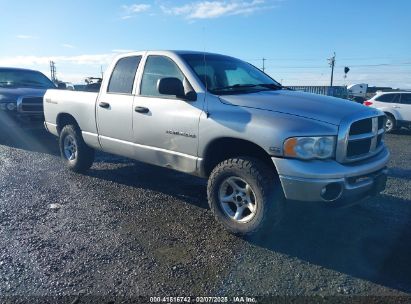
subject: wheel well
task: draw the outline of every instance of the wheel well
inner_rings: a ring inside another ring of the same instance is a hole
[[[71,124],[77,126],[78,126],[77,122],[73,116],[69,114],[65,113],[62,113],[58,115],[57,120],[57,129],[58,133],[60,133],[64,126]]]
[[[392,114],[388,112],[384,112],[386,116],[390,116],[395,120],[396,120],[395,116]]]
[[[206,176],[209,176],[212,170],[221,162],[227,159],[240,156],[245,156],[254,157],[264,162],[276,172],[276,169],[273,163],[269,154],[262,148],[258,145],[249,141],[244,140],[240,139],[230,138],[221,138],[215,140],[207,146],[205,153],[203,169]]]

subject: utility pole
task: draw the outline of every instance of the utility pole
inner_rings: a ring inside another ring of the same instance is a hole
[[[265,61],[268,59],[262,58],[262,65],[263,63],[262,67],[262,71],[265,72]]]
[[[335,62],[336,54],[335,51],[332,57],[328,59],[330,67],[331,67],[331,78],[330,85],[332,88],[333,84],[333,77]]]
[[[55,82],[57,81],[56,74],[56,70],[55,63],[54,61],[50,61],[50,65],[51,79],[54,83]]]

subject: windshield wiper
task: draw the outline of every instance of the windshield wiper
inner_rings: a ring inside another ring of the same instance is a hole
[[[281,85],[272,83],[273,84],[258,84],[258,86],[261,86],[269,89],[276,90],[280,90],[286,88]]]
[[[249,88],[257,86],[256,84],[234,84],[236,85],[232,85],[223,87],[218,87],[213,89],[213,91],[217,91],[230,89],[241,88]]]
[[[266,88],[271,90],[275,90],[282,89],[282,86],[275,84],[267,84],[261,83],[263,84],[238,84],[222,87],[215,88],[211,91],[219,91],[240,88],[248,88],[261,87]]]
[[[288,87],[284,86],[283,86],[279,84],[259,84],[259,86],[261,86],[269,88],[275,90],[294,90]]]

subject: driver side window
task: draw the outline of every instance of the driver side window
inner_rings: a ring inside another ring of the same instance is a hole
[[[171,77],[180,79],[183,83],[184,76],[176,64],[170,59],[164,56],[149,56],[146,62],[142,78],[141,85],[140,95],[147,96],[170,98],[175,98],[175,96],[169,95],[160,94],[157,87],[158,81],[163,78]]]

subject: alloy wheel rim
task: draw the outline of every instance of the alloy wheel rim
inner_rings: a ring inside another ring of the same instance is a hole
[[[386,131],[390,131],[391,130],[393,126],[393,121],[392,123],[391,119],[387,119],[386,122]]]
[[[77,157],[77,145],[75,140],[73,136],[72,135],[68,135],[64,138],[63,149],[65,158],[70,161],[74,161]]]
[[[232,176],[225,179],[221,184],[219,191],[219,202],[222,209],[226,216],[227,216],[232,220],[239,223],[246,223],[250,221],[255,217],[257,210],[257,202],[255,194],[251,186],[247,182],[240,178]]]

